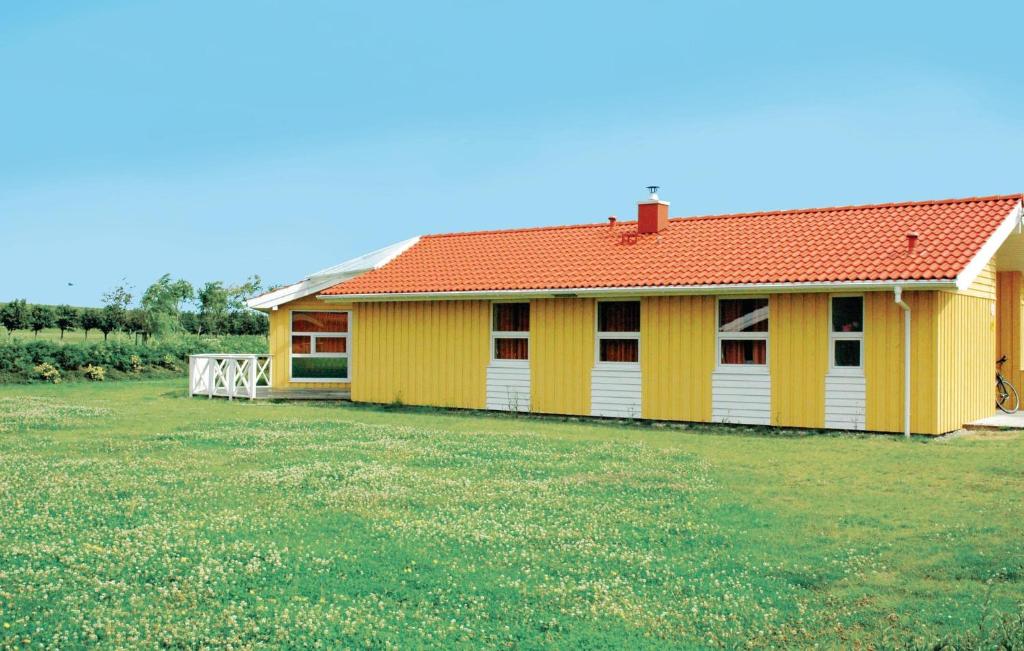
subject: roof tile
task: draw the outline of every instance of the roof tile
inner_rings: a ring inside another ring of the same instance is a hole
[[[673,218],[659,234],[637,235],[636,221],[493,231],[428,235],[386,265],[324,291],[330,295],[643,287],[865,280],[955,279],[1022,197],[1017,195],[698,217]],[[920,235],[913,253],[908,252],[907,233],[914,230]]]

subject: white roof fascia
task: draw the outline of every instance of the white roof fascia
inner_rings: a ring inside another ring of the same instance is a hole
[[[988,263],[996,254],[1004,242],[1021,223],[1023,209],[1021,200],[1014,207],[972,259],[957,276],[956,283],[957,290],[966,290],[971,286]]]
[[[314,279],[327,276],[352,275],[379,268],[385,265],[418,242],[420,238],[414,237],[371,252],[322,270],[310,275],[309,279]]]
[[[259,310],[271,310],[282,304],[317,293],[339,283],[385,265],[418,242],[420,238],[414,237],[371,252],[317,272],[299,282],[254,297],[245,301],[248,307]]]
[[[425,300],[436,299],[501,299],[513,297],[528,298],[629,296],[700,294],[741,294],[850,291],[890,291],[898,285],[908,290],[925,290],[956,289],[956,281],[952,279],[926,280],[897,280],[877,281],[828,281],[814,282],[684,285],[651,287],[566,288],[552,289],[498,290],[388,293],[329,295],[319,294],[318,298],[327,302],[359,300],[366,301]]]

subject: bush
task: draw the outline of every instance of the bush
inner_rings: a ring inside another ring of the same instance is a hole
[[[50,383],[57,384],[61,382],[61,374],[59,369],[50,363],[42,363],[34,367],[34,371],[40,379]]]
[[[88,365],[82,369],[85,377],[92,381],[104,381],[105,377],[105,369],[101,366]]]
[[[183,372],[188,355],[200,353],[250,353],[265,354],[267,350],[266,338],[261,336],[231,336],[215,337],[191,335],[182,335],[166,339],[154,340],[138,344],[120,341],[105,342],[97,341],[74,343],[62,343],[46,340],[0,340],[0,381],[31,381],[40,377],[34,367],[47,363],[66,375],[70,372],[84,371],[88,367],[100,367],[138,376],[151,372],[165,375],[168,369],[178,372]]]

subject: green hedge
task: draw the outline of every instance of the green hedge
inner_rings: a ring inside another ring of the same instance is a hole
[[[188,335],[162,341],[155,341],[139,344],[116,342],[61,343],[43,340],[0,340],[0,382],[24,382],[39,379],[33,367],[46,362],[60,369],[65,376],[76,377],[82,368],[91,365],[132,375],[138,375],[156,371],[163,373],[185,371],[187,355],[201,353],[253,353],[264,354],[268,352],[267,339],[262,336],[232,335],[220,337]],[[120,377],[119,373],[111,377]]]

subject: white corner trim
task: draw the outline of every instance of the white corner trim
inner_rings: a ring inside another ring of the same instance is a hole
[[[276,309],[279,305],[320,292],[357,274],[353,274],[349,276],[336,276],[321,278],[314,280],[310,278],[260,295],[247,300],[246,305],[251,308],[259,310],[265,310]]]
[[[259,310],[273,309],[282,304],[317,293],[369,271],[382,267],[416,244],[421,239],[417,236],[379,249],[317,272],[299,282],[254,297],[246,301],[248,307]]]
[[[322,277],[347,275],[352,276],[384,266],[413,246],[420,240],[419,236],[398,242],[362,255],[339,264],[319,271],[310,275],[309,279],[317,279]]]
[[[1023,203],[1019,200],[1004,220],[996,229],[974,257],[957,276],[956,283],[957,290],[966,290],[971,286],[988,263],[996,254],[1007,238],[1020,223],[1022,217]]]

